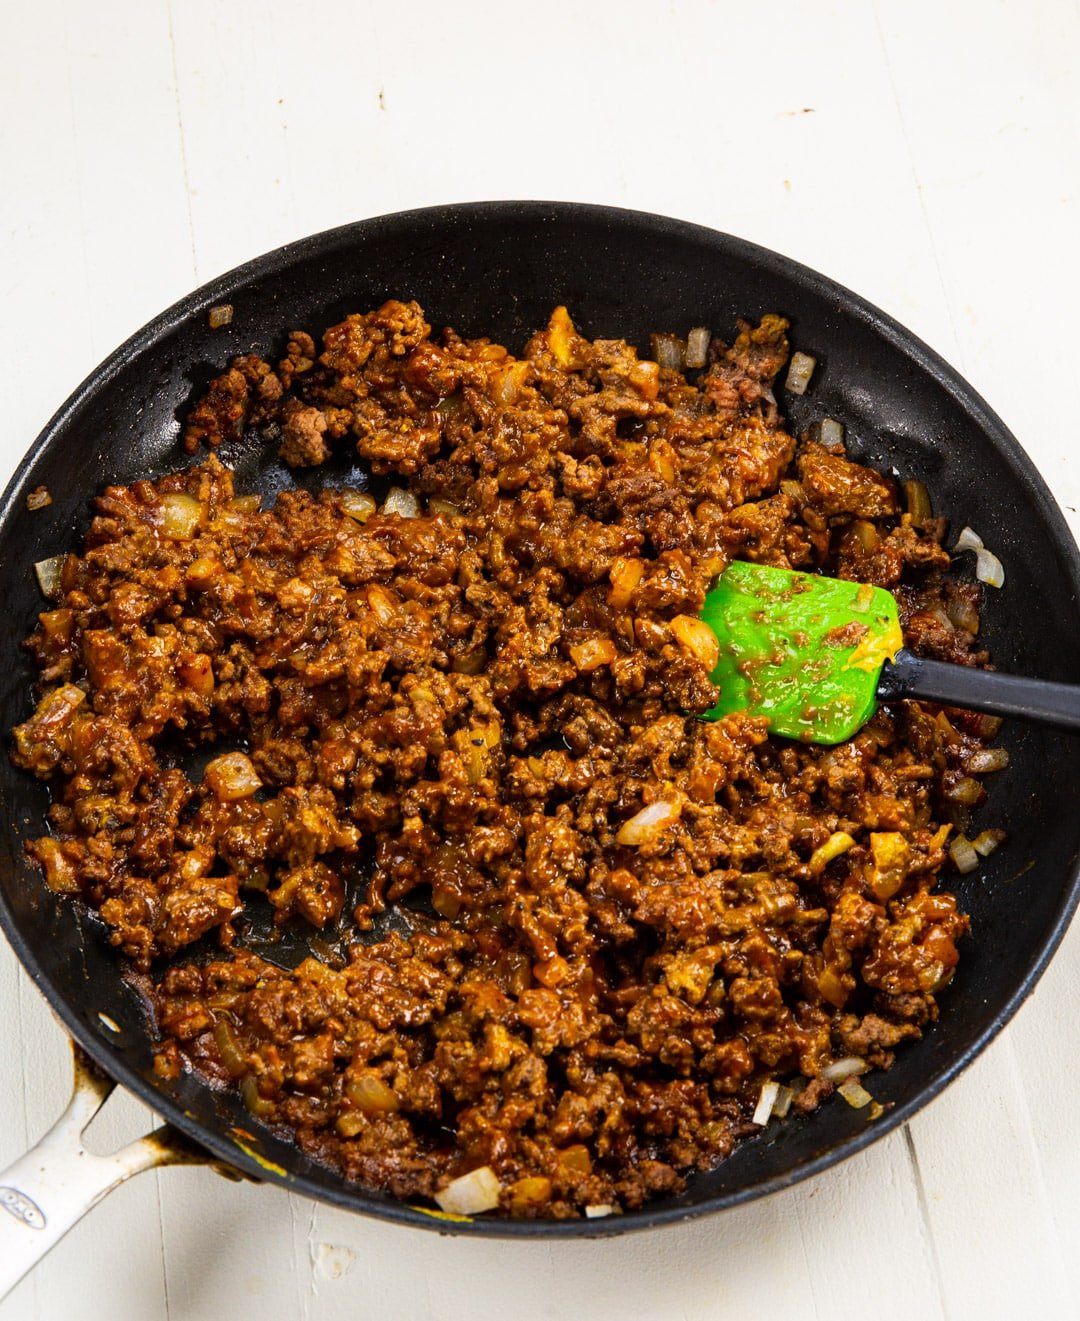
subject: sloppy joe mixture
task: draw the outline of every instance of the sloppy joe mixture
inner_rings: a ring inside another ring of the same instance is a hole
[[[681,1187],[776,1114],[812,1110],[841,1085],[859,1105],[897,1048],[933,1024],[969,921],[939,881],[953,822],[984,796],[974,772],[995,721],[908,701],[883,710],[852,740],[830,749],[771,739],[763,721],[738,715],[707,723],[715,642],[696,617],[715,578],[733,558],[874,582],[896,593],[908,647],[960,663],[977,663],[978,586],[947,583],[942,523],[886,477],[848,459],[835,430],[795,439],[777,408],[788,324],[774,315],[712,343],[696,369],[666,341],[647,359],[624,341],[583,338],[561,307],[518,357],[492,342],[432,333],[416,303],[391,302],[312,337],[295,331],[280,362],[237,357],[190,413],[184,440],[195,466],[101,494],[82,550],[63,559],[54,599],[28,644],[41,672],[38,708],[14,733],[14,761],[52,785],[49,831],[26,845],[51,887],[89,902],[149,995],[160,1035],[156,1069],[165,1080],[187,1069],[241,1094],[251,1113],[351,1180],[450,1211],[553,1217],[614,1214]],[[235,485],[213,448],[245,436],[303,468],[355,450],[381,490],[284,490],[269,507]],[[258,912],[282,932],[307,932],[313,953],[298,963],[248,939]]]

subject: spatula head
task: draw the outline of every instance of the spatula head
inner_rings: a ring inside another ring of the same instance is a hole
[[[706,719],[741,711],[768,718],[771,733],[814,743],[835,744],[854,734],[874,712],[879,675],[885,660],[894,658],[903,643],[895,599],[887,590],[858,583],[737,561],[730,564],[706,598],[701,617],[715,633],[720,645],[720,659],[711,676],[721,695]]]

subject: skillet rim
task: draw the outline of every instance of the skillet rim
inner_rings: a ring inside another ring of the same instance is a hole
[[[336,250],[398,226],[426,222],[433,231],[448,224],[520,221],[572,225],[576,219],[619,227],[724,250],[733,260],[790,281],[836,303],[839,310],[882,339],[952,398],[1009,466],[1034,505],[1068,575],[1074,601],[1080,601],[1080,552],[1054,496],[1022,446],[981,396],[938,353],[893,318],[849,289],[799,262],[744,239],[688,221],[637,210],[591,203],[501,200],[445,204],[383,214],[321,231],[264,253],[197,287],[130,336],[81,382],[47,422],[16,467],[0,500],[0,529],[7,525],[32,478],[34,460],[71,416],[127,366],[190,317],[226,300],[251,282],[281,274],[293,263],[320,256],[328,259]],[[442,1233],[509,1239],[596,1239],[685,1222],[782,1191],[851,1157],[898,1128],[941,1093],[995,1038],[1028,998],[1059,946],[1080,901],[1080,854],[1063,877],[1061,901],[1051,927],[1016,990],[959,1057],[905,1101],[897,1104],[867,1128],[773,1178],[686,1205],[658,1205],[601,1220],[537,1221],[491,1220],[449,1221],[437,1213],[378,1196],[359,1185],[324,1186],[298,1173],[268,1178],[265,1167],[221,1132],[188,1115],[179,1103],[118,1057],[47,978],[31,945],[17,929],[5,898],[0,892],[0,925],[18,959],[69,1034],[112,1079],[126,1087],[199,1147],[257,1182],[269,1182],[352,1212]]]

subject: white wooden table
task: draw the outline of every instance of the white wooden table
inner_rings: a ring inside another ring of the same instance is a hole
[[[895,315],[958,366],[1020,436],[1077,529],[1080,483],[1074,385],[1080,299],[1080,7],[1075,0],[774,0],[757,6],[741,0],[544,0],[543,4],[244,0],[43,0],[5,5],[0,62],[0,285],[3,308],[1,466],[5,478],[59,401],[121,339],[194,285],[280,243],[351,219],[436,202],[521,196],[607,202],[681,216],[756,240],[830,274]],[[1076,1317],[1080,1285],[1080,929],[1073,930],[1021,1015],[969,1071],[920,1118],[856,1159],[784,1195],[675,1230],[592,1244],[461,1242],[360,1220],[269,1188],[231,1185],[198,1168],[144,1175],[100,1206],[0,1308],[0,1321],[356,1318],[647,1318],[663,1321],[800,1315],[814,1321],[854,1309],[880,1319]],[[67,1085],[67,1043],[5,944],[0,949],[0,1167],[51,1123]],[[120,1096],[97,1126],[103,1145],[136,1133],[149,1118],[137,1102]]]

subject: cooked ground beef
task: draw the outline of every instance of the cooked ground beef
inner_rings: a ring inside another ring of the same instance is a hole
[[[945,859],[944,807],[986,722],[910,702],[882,711],[849,743],[826,749],[771,739],[759,718],[697,719],[716,699],[693,623],[710,584],[731,558],[835,573],[895,590],[910,648],[974,664],[972,629],[952,626],[946,607],[978,602],[942,579],[941,523],[912,527],[891,480],[784,428],[770,386],[788,356],[785,321],[773,315],[714,346],[699,379],[661,368],[621,341],[584,339],[561,307],[518,359],[498,344],[431,334],[418,305],[391,302],[312,337],[295,331],[280,364],[238,357],[189,415],[188,451],[260,428],[279,438],[285,463],[310,467],[351,446],[377,474],[398,474],[418,502],[419,517],[380,512],[358,492],[288,490],[265,510],[214,456],[183,471],[102,494],[83,549],[63,562],[60,597],[28,643],[40,669],[40,704],[15,734],[14,761],[52,784],[51,832],[27,843],[51,887],[87,900],[147,987],[160,1031],[159,1074],[187,1069],[240,1090],[252,1113],[349,1178],[419,1200],[481,1165],[495,1171],[505,1214],[568,1217],[596,1204],[630,1209],[726,1156],[745,1133],[764,1080],[804,1081],[795,1108],[809,1110],[833,1090],[821,1070],[851,1053],[887,1068],[894,1048],[933,1021],[969,921],[937,881]],[[322,955],[285,968],[244,946],[248,913],[268,903],[280,927],[311,929]],[[198,748],[211,754],[201,775],[188,769]]]

